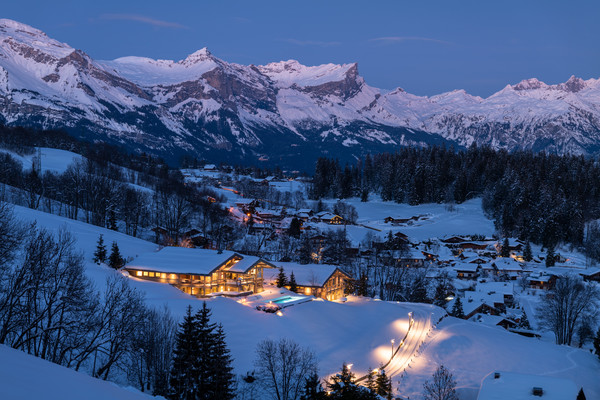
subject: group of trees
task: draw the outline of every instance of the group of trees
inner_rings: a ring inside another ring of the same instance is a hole
[[[546,247],[562,242],[580,245],[584,242],[585,223],[600,218],[600,168],[594,160],[576,156],[560,156],[541,153],[496,151],[489,148],[472,147],[465,151],[435,147],[422,148],[403,148],[392,154],[386,153],[369,156],[354,165],[341,168],[337,160],[322,158],[317,161],[311,194],[314,199],[326,197],[335,198],[360,197],[367,201],[369,193],[378,193],[382,199],[411,204],[450,202],[461,203],[471,198],[482,196],[484,209],[494,219],[497,230],[506,236],[518,237],[542,244]]]
[[[230,353],[226,345],[223,327],[210,321],[211,311],[204,302],[202,307],[197,313],[192,314],[191,306],[188,307],[186,314],[177,334],[173,360],[170,372],[170,389],[167,397],[174,400],[196,400],[200,399],[213,400],[232,400],[235,396],[235,377],[233,373],[232,360]]]
[[[583,281],[582,277],[575,275],[565,275],[556,280],[555,286],[543,299],[538,310],[540,320],[543,326],[554,332],[557,344],[571,345],[576,334],[579,333],[580,344],[594,334],[591,327],[595,325],[598,316],[597,305],[600,300],[600,291],[595,283]]]
[[[167,312],[146,308],[142,295],[130,287],[124,277],[117,275],[108,278],[102,291],[98,292],[85,274],[82,255],[75,250],[73,236],[62,230],[55,234],[34,225],[21,227],[6,203],[0,203],[0,343],[75,370],[84,370],[101,379],[111,379],[114,373],[122,374],[123,370],[140,389],[164,394],[164,365],[169,365],[171,351],[169,346],[173,323]]]

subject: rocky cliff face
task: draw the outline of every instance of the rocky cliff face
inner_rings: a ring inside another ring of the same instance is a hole
[[[295,167],[309,167],[318,156],[325,155],[351,160],[368,152],[393,151],[397,146],[441,144],[468,146],[474,143],[509,149],[528,149],[561,153],[596,154],[600,148],[600,82],[592,79],[586,81],[573,77],[563,84],[548,85],[535,79],[529,79],[504,89],[484,100],[460,90],[430,97],[415,96],[400,89],[385,93],[366,84],[356,64],[304,66],[293,60],[259,66],[228,63],[215,57],[204,48],[177,62],[136,57],[126,57],[111,61],[95,61],[83,52],[50,38],[37,29],[9,20],[0,20],[0,120],[7,124],[66,129],[78,136],[91,140],[101,139],[161,155],[174,162],[181,154],[192,154],[211,161],[252,162],[259,160]]]

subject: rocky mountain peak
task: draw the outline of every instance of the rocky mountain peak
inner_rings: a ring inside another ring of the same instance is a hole
[[[573,75],[564,83],[559,85],[559,88],[568,92],[570,92],[574,93],[578,92],[586,87],[586,83],[583,79],[576,77]]]
[[[543,82],[542,82],[535,78],[529,78],[531,79],[526,79],[511,87],[517,91],[532,90],[544,88],[548,87],[548,85]]]

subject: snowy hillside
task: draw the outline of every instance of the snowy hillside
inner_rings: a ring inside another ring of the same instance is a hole
[[[573,76],[565,83],[548,85],[533,78],[508,86],[484,100],[460,90],[429,97],[416,96],[399,89],[388,92],[369,86],[359,74],[357,64],[305,66],[293,60],[272,63],[262,66],[232,64],[217,58],[204,48],[179,61],[126,57],[110,61],[95,61],[83,52],[50,38],[35,28],[2,18],[0,28],[0,123],[48,128],[63,128],[87,139],[102,139],[161,155],[173,160],[185,152],[217,162],[225,156],[247,161],[260,161],[307,168],[318,155],[335,154],[347,161],[369,152],[391,150],[396,146],[438,144],[468,146],[473,143],[490,145],[496,148],[544,150],[549,152],[595,154],[600,147],[600,80],[582,80]]]
[[[254,369],[254,350],[258,342],[266,338],[287,337],[315,351],[319,364],[321,376],[326,376],[339,370],[343,362],[353,364],[353,371],[359,375],[390,360],[392,348],[389,341],[394,338],[397,344],[406,336],[405,342],[387,371],[393,378],[395,387],[412,398],[421,392],[423,382],[429,378],[439,363],[449,368],[457,379],[461,400],[475,400],[481,380],[491,372],[497,370],[542,375],[567,377],[584,388],[588,398],[597,398],[600,394],[600,383],[596,378],[599,364],[596,357],[583,350],[557,346],[546,341],[522,337],[498,327],[493,328],[474,322],[446,318],[436,328],[432,327],[445,312],[439,307],[423,304],[387,302],[352,296],[345,302],[331,302],[315,300],[285,308],[281,316],[258,311],[253,307],[290,292],[270,286],[267,291],[238,302],[231,298],[214,298],[206,300],[215,320],[223,324],[227,335],[227,342],[232,351],[236,373],[243,374]],[[106,243],[117,241],[124,256],[133,257],[154,252],[157,245],[106,229],[20,207],[15,207],[16,216],[25,221],[36,221],[38,226],[57,232],[61,227],[70,230],[76,239],[76,247],[83,251],[86,262],[86,272],[100,287],[107,277],[117,273],[107,267],[94,264],[91,260],[97,238],[103,233]],[[132,286],[144,293],[148,305],[160,307],[166,305],[176,318],[181,318],[190,303],[197,310],[203,302],[168,285],[129,277]],[[426,224],[413,226],[410,236],[426,238],[444,229],[448,233],[468,223],[472,231],[483,232],[488,230],[480,216],[470,217],[478,203],[470,202],[464,210],[444,217],[442,211],[429,207],[429,211],[440,224],[438,228]],[[367,220],[380,218],[385,212],[376,204],[369,212],[367,203],[362,211]],[[411,211],[406,205],[402,212],[412,213],[425,211],[425,207],[414,207]],[[409,312],[416,323],[409,330]]]
[[[117,400],[146,400],[155,398],[130,388],[128,389],[122,388],[110,382],[93,378],[83,373],[57,365],[0,344],[0,391],[2,399],[19,400],[41,399],[52,400],[77,400],[81,399],[96,400],[112,399]]]

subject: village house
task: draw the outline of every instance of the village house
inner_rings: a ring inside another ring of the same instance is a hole
[[[454,268],[455,269],[457,278],[462,279],[476,279],[478,276],[478,269],[479,265],[474,263],[466,263],[462,262],[457,264]]]
[[[507,330],[514,328],[517,324],[516,322],[504,317],[496,315],[476,314],[468,320],[480,323],[489,326],[498,326],[503,328]]]
[[[511,280],[516,280],[523,271],[522,265],[516,260],[512,258],[499,258],[495,260],[491,264],[494,268],[496,275],[505,277]]]
[[[464,238],[459,236],[451,236],[453,237],[442,239],[440,241],[446,244],[456,244],[460,243],[467,242],[467,239]]]
[[[530,275],[528,278],[528,283],[530,288],[532,289],[551,290],[555,284],[557,279],[557,275],[547,274],[543,274],[539,273],[539,274]]]
[[[199,297],[204,297],[217,294],[229,296],[235,296],[256,293],[263,291],[263,269],[274,268],[274,265],[257,257],[242,255],[229,251],[222,251],[173,247],[166,247],[157,252],[142,255],[124,267],[131,277],[169,284],[189,294]]]
[[[334,225],[339,225],[344,223],[344,219],[340,216],[327,211],[323,211],[314,215],[311,219],[312,222],[320,222],[329,224]]]
[[[345,296],[345,290],[352,281],[352,277],[335,265],[317,264],[308,264],[304,265],[290,262],[275,262],[277,269],[265,270],[265,281],[274,285],[276,284],[279,273],[279,267],[282,267],[288,280],[293,272],[295,280],[297,284],[297,293],[305,295],[312,295],[330,301],[339,299]]]
[[[594,269],[590,269],[580,273],[580,274],[586,282],[587,281],[591,281],[600,282],[600,271],[599,267]]]

